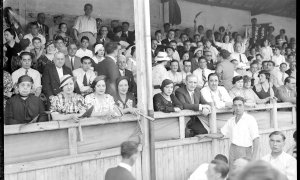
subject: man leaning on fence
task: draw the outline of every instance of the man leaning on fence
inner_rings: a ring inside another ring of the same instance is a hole
[[[230,138],[231,143],[229,153],[229,161],[230,169],[232,168],[233,162],[237,159],[242,157],[246,157],[253,160],[258,158],[259,139],[258,126],[255,118],[244,111],[244,105],[245,101],[243,97],[238,96],[233,99],[233,111],[235,115],[234,117],[230,118],[220,130],[221,133],[212,134],[208,134],[198,135],[200,139],[204,137],[215,138],[222,138],[225,136]]]

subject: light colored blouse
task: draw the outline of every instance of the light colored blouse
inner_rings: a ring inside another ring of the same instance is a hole
[[[232,99],[236,97],[236,96],[240,96],[244,98],[245,99],[247,103],[253,103],[258,104],[263,103],[263,100],[259,98],[255,92],[251,89],[247,89],[245,88],[241,89],[233,88],[229,91],[229,94]]]
[[[105,99],[100,101],[96,96],[95,93],[91,93],[85,97],[85,104],[87,108],[91,108],[89,107],[94,106],[94,112],[96,112],[100,113],[104,115],[108,115],[107,114],[114,111],[115,102],[113,97],[111,95],[107,94],[105,94]]]

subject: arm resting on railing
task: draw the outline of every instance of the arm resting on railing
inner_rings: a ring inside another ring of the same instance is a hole
[[[217,139],[223,138],[225,136],[221,133],[212,133],[208,134],[201,134],[196,136],[200,139],[198,140],[200,140],[206,137],[208,138]]]

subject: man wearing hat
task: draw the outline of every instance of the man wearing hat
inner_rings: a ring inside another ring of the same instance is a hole
[[[158,52],[158,53],[154,60],[157,64],[156,66],[152,67],[152,82],[154,89],[153,93],[155,94],[160,92],[160,86],[163,80],[168,79],[168,72],[166,68],[165,67],[170,60],[171,60],[168,56],[166,52]]]
[[[74,43],[70,43],[68,47],[68,55],[65,56],[65,65],[73,71],[76,69],[80,68],[81,66],[80,58],[79,57],[75,55],[78,49],[76,44]]]
[[[45,114],[45,108],[43,103],[40,98],[37,97],[30,93],[32,89],[33,85],[33,80],[30,76],[26,75],[22,75],[22,76],[18,78],[17,87],[19,94],[17,94],[8,100],[6,104],[5,113],[5,125],[20,124],[28,123],[34,120],[35,121],[41,122],[43,121],[47,121],[47,114]]]
[[[53,62],[55,63],[53,64],[47,64],[44,70],[42,77],[42,83],[43,89],[42,87],[43,92],[48,99],[50,99],[54,96],[58,94],[62,90],[59,88],[61,79],[64,75],[68,74],[72,75],[72,73],[71,69],[65,66],[65,56],[63,53],[59,52],[57,52],[54,56]]]

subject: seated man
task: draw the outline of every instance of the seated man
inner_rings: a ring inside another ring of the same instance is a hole
[[[296,159],[292,156],[283,151],[283,148],[285,144],[285,140],[286,138],[284,134],[282,132],[278,131],[273,131],[269,136],[269,144],[271,149],[271,153],[264,156],[262,159],[263,160],[269,163],[276,169],[282,173],[286,176],[288,180],[296,180],[297,178],[297,172],[296,167],[297,169],[297,163]]]
[[[82,56],[87,56],[91,58],[93,57],[93,55],[92,51],[88,49],[89,45],[89,38],[87,36],[83,36],[81,39],[81,48],[77,50],[76,54],[74,54],[80,58],[84,57]]]
[[[194,75],[188,75],[186,78],[186,83],[183,87],[179,88],[175,91],[175,94],[178,99],[182,104],[184,109],[187,109],[197,111],[201,111],[204,116],[207,116],[211,111],[211,106],[207,105],[204,99],[204,98],[200,92],[200,89],[196,87],[197,85],[197,77]],[[186,137],[192,137],[199,134],[207,134],[208,132],[208,127],[205,128],[204,124],[201,121],[197,116],[192,116],[190,121],[187,124],[187,128]]]
[[[6,104],[5,113],[5,125],[20,124],[28,123],[32,121],[36,122],[36,121],[40,122],[45,121],[47,121],[47,115],[45,111],[44,105],[40,98],[37,97],[31,94],[30,93],[32,89],[34,81],[33,80],[30,76],[26,75],[22,75],[22,76],[18,78],[17,86],[19,93],[8,100]]]
[[[218,75],[214,73],[213,73],[208,76],[208,86],[201,89],[201,93],[205,101],[209,103],[213,103],[216,108],[218,109],[227,108],[231,108],[232,106],[232,100],[229,94],[226,89],[222,86],[218,86],[219,80]]]
[[[41,93],[42,88],[41,83],[41,76],[39,72],[38,71],[31,68],[32,58],[32,54],[28,52],[22,52],[20,55],[22,67],[12,73],[12,80],[14,85],[16,85],[18,80],[22,75],[26,75],[30,76],[33,80],[33,85],[31,89],[31,93],[35,94],[35,96],[39,97]]]
[[[279,70],[275,69],[275,63],[272,61],[268,61],[267,66],[267,70],[270,74],[270,81],[277,89],[280,85],[279,82],[277,78],[277,75],[278,71]]]
[[[278,88],[278,92],[280,100],[283,102],[290,102],[294,104],[296,104],[296,95],[297,97],[296,90],[296,79],[294,77],[290,76],[291,77],[287,77],[284,81],[284,85],[283,85]]]
[[[184,60],[183,63],[183,70],[180,72],[182,76],[183,85],[184,84],[186,83],[186,76],[192,74],[191,71],[191,65],[192,67],[191,63],[192,64],[190,60]]]
[[[127,64],[126,63],[126,57],[124,55],[120,55],[119,57],[118,55],[117,62],[118,66],[121,76],[127,76],[129,78],[129,82],[128,83],[129,87],[128,92],[130,92],[134,94],[136,97],[137,95],[137,88],[132,71],[131,71],[127,69],[126,68]]]
[[[96,76],[94,72],[91,68],[92,63],[92,59],[90,57],[86,56],[85,56],[81,58],[81,68],[80,68],[73,70],[73,74],[75,78],[79,88],[80,92],[80,94],[85,95],[89,94],[89,93],[93,92],[93,88],[92,90],[91,85]]]
[[[296,61],[292,61],[291,63],[290,61],[289,68],[286,72],[288,75],[293,77],[296,78]]]
[[[213,71],[209,69],[207,69],[207,62],[205,58],[206,57],[200,57],[199,60],[199,68],[197,68],[197,69],[193,71],[193,73],[197,78],[198,80],[197,85],[200,89],[201,88],[205,86],[207,86],[207,81],[209,74],[213,73],[215,71]]]
[[[72,73],[71,69],[65,66],[65,57],[63,53],[59,52],[57,52],[54,56],[53,62],[55,63],[53,64],[47,64],[44,70],[42,77],[42,88],[43,92],[48,99],[50,99],[54,96],[56,96],[60,91],[61,93],[60,85],[60,81],[63,76],[68,74],[72,75]]]
[[[279,86],[285,85],[284,84],[284,82],[287,77],[288,77],[290,76],[286,73],[287,67],[287,63],[283,62],[284,63],[281,63],[279,67],[279,71],[276,72],[278,73],[275,73]]]

